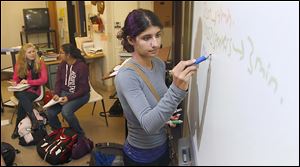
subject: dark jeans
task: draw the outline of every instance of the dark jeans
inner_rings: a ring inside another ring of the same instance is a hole
[[[19,92],[15,92],[14,94],[18,100],[19,102],[18,106],[18,110],[16,122],[16,126],[18,126],[19,122],[23,119],[25,118],[27,113],[33,113],[33,102],[38,96],[37,94],[30,92],[25,91],[21,91]]]
[[[59,103],[47,109],[47,110],[46,114],[50,125],[52,129],[57,129],[62,127],[57,115],[61,112],[64,119],[68,122],[69,126],[73,128],[78,134],[80,136],[84,136],[84,132],[80,125],[75,113],[79,108],[88,102],[90,95],[89,93],[87,94],[71,101],[69,101],[65,104],[64,105],[60,105]],[[62,93],[61,97],[62,96],[67,95],[64,93]]]
[[[164,154],[156,160],[150,163],[143,163],[137,162],[133,160],[130,157],[129,158],[123,150],[123,154],[124,166],[169,166],[170,161],[169,154],[169,150],[166,150]]]

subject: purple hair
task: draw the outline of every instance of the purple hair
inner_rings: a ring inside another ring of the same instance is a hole
[[[121,43],[123,46],[124,50],[125,50],[130,53],[135,51],[132,45],[130,45],[127,39],[127,36],[130,36],[131,38],[135,38],[149,27],[152,26],[156,26],[160,28],[160,29],[164,29],[159,19],[152,11],[144,9],[135,9],[129,13],[125,20],[124,27],[118,32],[117,39],[122,40]]]

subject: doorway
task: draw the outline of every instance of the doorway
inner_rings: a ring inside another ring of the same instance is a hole
[[[85,2],[83,1],[67,1],[67,11],[69,34],[69,41],[75,46],[76,46],[75,37],[81,36],[85,36],[87,35],[86,26],[85,4]]]

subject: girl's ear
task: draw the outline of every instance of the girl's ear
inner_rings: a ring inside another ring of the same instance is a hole
[[[129,36],[126,37],[130,45],[134,45],[134,39]]]

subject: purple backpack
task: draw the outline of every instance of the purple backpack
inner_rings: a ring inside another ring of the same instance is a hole
[[[72,159],[78,159],[91,152],[94,147],[93,141],[92,141],[89,139],[85,137],[82,137],[78,138],[78,139],[77,143],[74,144],[72,150]]]

